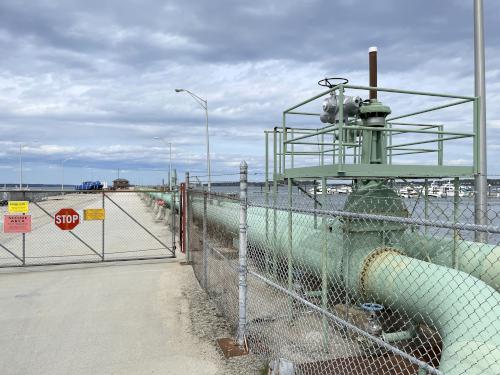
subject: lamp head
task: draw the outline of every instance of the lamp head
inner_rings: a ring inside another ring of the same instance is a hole
[[[180,92],[186,91],[183,89],[176,88],[175,91],[175,92],[179,93]]]

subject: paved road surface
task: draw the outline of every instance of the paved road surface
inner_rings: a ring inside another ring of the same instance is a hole
[[[1,375],[114,374],[215,374],[221,366],[221,359],[214,346],[206,342],[201,342],[189,332],[190,324],[187,301],[182,299],[179,285],[195,282],[190,267],[182,267],[176,259],[151,262],[125,262],[83,266],[48,266],[41,268],[6,270],[0,271],[0,371]]]

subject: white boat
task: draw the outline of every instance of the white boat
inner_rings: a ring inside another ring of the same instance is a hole
[[[442,197],[454,197],[455,195],[455,187],[453,183],[452,184],[450,179],[448,182],[441,186],[441,191]],[[466,194],[465,193],[459,185],[458,197],[462,197]]]
[[[311,188],[308,190],[309,194],[314,195],[315,193],[318,194],[322,194],[323,191],[322,184],[320,184],[316,186]]]
[[[308,190],[309,194],[314,195],[315,192],[315,190],[317,195],[322,194],[323,194],[323,188],[321,183],[315,187],[311,188]],[[326,194],[330,194],[331,195],[338,191],[337,190],[336,188],[330,187],[327,186],[326,190]]]
[[[337,188],[337,192],[340,194],[347,194],[352,193],[352,187],[347,185],[343,185]]]
[[[334,187],[327,187],[327,194],[333,195],[333,194],[337,193],[337,189]]]
[[[439,198],[443,197],[441,189],[441,185],[440,187],[435,181],[432,181],[432,182],[428,189],[427,195],[430,197],[439,197]]]
[[[455,197],[455,188],[453,183],[449,179],[448,182],[440,186],[434,180],[431,184],[428,191],[428,196],[433,197],[445,198],[450,197]],[[462,187],[459,187],[458,196],[463,198],[466,194]]]

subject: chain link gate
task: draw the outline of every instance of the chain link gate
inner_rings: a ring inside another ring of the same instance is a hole
[[[0,191],[3,204],[0,208],[2,221],[8,213],[7,201],[29,201],[29,212],[25,214],[31,215],[31,231],[24,233],[0,233],[0,267],[115,261],[125,260],[175,258],[175,224],[174,213],[159,200],[150,197],[154,191],[84,191],[72,192],[50,191]],[[74,209],[79,215],[79,223],[72,230],[62,230],[55,225],[55,216],[60,210],[67,208]],[[104,210],[104,219],[85,220],[85,210]]]
[[[192,265],[197,278],[233,329],[233,337],[237,343],[242,333],[252,352],[260,354],[273,361],[275,366],[293,368],[294,374],[398,374],[412,375],[437,374],[500,374],[500,300],[498,292],[500,285],[500,218],[494,201],[489,212],[493,225],[470,224],[473,201],[467,198],[418,198],[402,201],[397,196],[381,198],[375,187],[372,194],[364,199],[362,213],[356,207],[346,210],[347,195],[327,196],[321,193],[314,202],[302,192],[271,197],[253,190],[244,201],[235,194],[210,194],[189,189],[188,227]],[[383,202],[390,212],[402,212],[398,215],[369,213],[373,207],[379,207]],[[242,231],[245,227],[248,241],[244,263],[241,258]],[[488,233],[489,243],[472,242],[476,232]],[[246,212],[242,221],[242,201]]]

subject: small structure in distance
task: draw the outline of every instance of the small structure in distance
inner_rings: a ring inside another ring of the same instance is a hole
[[[119,178],[118,178],[113,181],[113,190],[122,189],[128,189],[130,188],[130,184],[128,180],[127,179]]]

